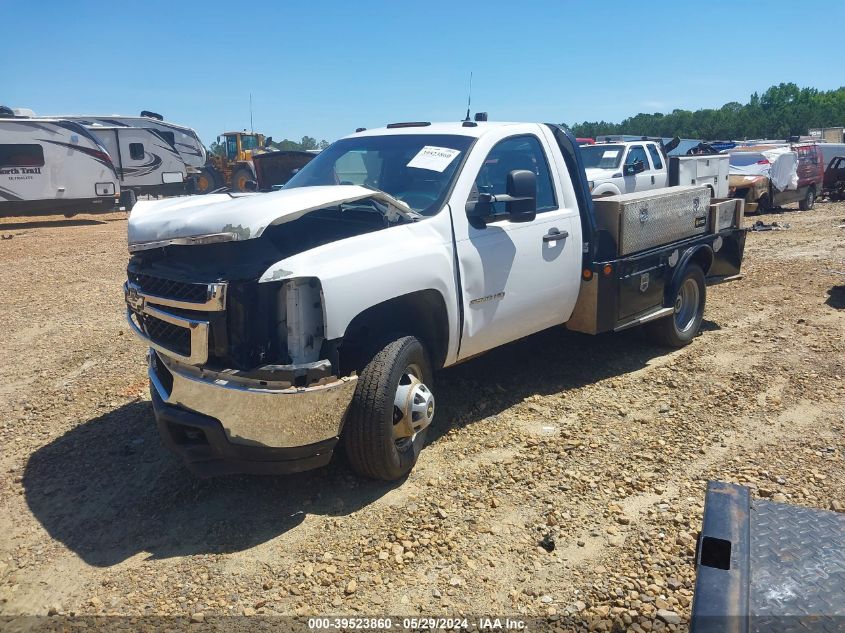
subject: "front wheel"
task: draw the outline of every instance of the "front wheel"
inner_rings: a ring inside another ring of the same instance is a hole
[[[435,408],[434,396],[429,387],[432,383],[432,372],[427,352],[420,341],[412,336],[400,336],[383,345],[367,364],[360,375],[348,414],[343,442],[349,463],[358,474],[375,479],[393,481],[406,476],[414,466],[425,441],[427,430],[433,419]]]
[[[674,312],[672,316],[658,320],[648,324],[648,331],[652,338],[658,343],[666,346],[679,348],[689,344],[699,331],[702,322],[706,298],[706,289],[705,276],[701,267],[696,264],[689,264],[686,269],[680,282],[673,300]]]

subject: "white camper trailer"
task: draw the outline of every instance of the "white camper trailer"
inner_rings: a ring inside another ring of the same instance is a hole
[[[119,191],[119,179],[109,153],[97,138],[83,126],[75,122],[50,119],[1,116],[0,121],[0,215],[27,215],[60,213],[71,215],[76,213],[113,210]]]
[[[112,127],[140,128],[153,130],[174,147],[188,168],[188,173],[197,173],[206,163],[206,149],[193,129],[183,126],[164,121],[161,115],[152,112],[144,111],[137,117],[114,115],[72,115],[56,117],[62,119],[75,121],[87,126],[94,125]]]
[[[120,203],[128,212],[133,207],[138,195],[178,195],[184,193],[187,174],[186,166],[180,155],[172,144],[153,129],[127,127],[105,126],[95,124],[84,126],[98,138],[111,156],[120,180],[121,197]]]

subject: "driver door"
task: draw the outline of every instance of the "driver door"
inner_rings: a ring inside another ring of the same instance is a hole
[[[464,319],[459,358],[466,358],[565,321],[569,315],[576,295],[580,262],[580,230],[573,229],[573,221],[578,222],[577,211],[564,208],[551,176],[546,152],[540,139],[531,133],[502,139],[489,152],[476,177],[469,201],[473,201],[480,193],[505,194],[508,174],[514,170],[530,170],[535,174],[537,183],[537,214],[532,221],[513,221],[506,215],[482,225],[470,223],[467,238],[458,240],[456,246],[459,261]],[[505,203],[496,202],[494,212],[505,214]]]
[[[645,149],[642,145],[633,145],[628,150],[623,167],[623,171],[625,186],[625,193],[645,190],[653,188],[652,179],[653,175]],[[638,164],[643,164],[643,171],[629,175],[629,168]]]

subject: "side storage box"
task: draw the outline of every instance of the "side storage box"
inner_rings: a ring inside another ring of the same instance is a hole
[[[675,241],[707,233],[709,225],[710,188],[700,186],[678,186],[594,199],[593,203],[598,228],[609,232],[617,244],[617,255],[623,256],[642,251]]]
[[[728,196],[729,184],[729,164],[730,156],[726,154],[715,154],[713,155],[677,156],[669,156],[669,184],[675,186],[697,186],[706,185],[712,188],[712,195],[723,198]]]

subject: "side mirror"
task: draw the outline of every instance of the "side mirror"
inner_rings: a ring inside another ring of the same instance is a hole
[[[536,202],[537,192],[536,175],[530,170],[514,170],[508,173],[506,181],[506,194],[500,194],[480,193],[476,200],[471,200],[466,203],[466,212],[471,224],[479,228],[483,228],[487,222],[505,219],[515,222],[523,222],[532,221],[536,216]],[[495,213],[493,204],[505,202],[505,213]]]
[[[626,176],[634,175],[645,171],[645,165],[642,161],[638,161],[631,164],[624,165],[623,173]]]
[[[519,222],[532,221],[536,216],[536,206],[537,190],[536,175],[531,170],[514,170],[508,173],[506,184],[507,197],[511,199],[505,200],[506,211],[510,216],[511,221]]]

